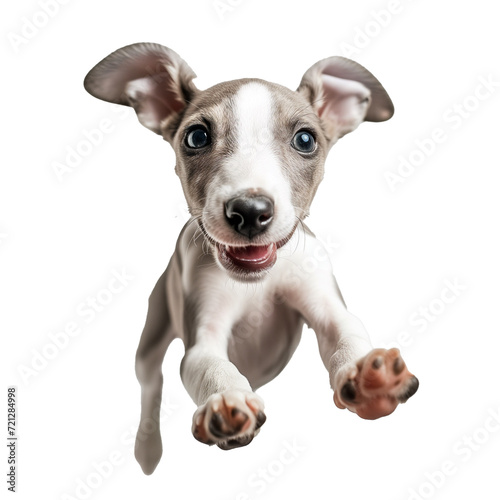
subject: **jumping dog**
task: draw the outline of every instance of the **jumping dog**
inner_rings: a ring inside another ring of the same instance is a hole
[[[198,408],[193,415],[192,431],[196,440],[225,449],[248,445],[265,421],[264,402],[255,390],[275,378],[287,364],[298,345],[305,322],[316,332],[321,358],[328,372],[336,404],[370,420],[390,414],[417,391],[418,381],[407,368],[397,349],[373,349],[363,324],[347,310],[327,258],[323,247],[303,222],[323,175],[326,156],[336,141],[365,121],[378,122],[388,120],[394,113],[393,103],[379,81],[361,65],[340,56],[321,60],[306,71],[296,91],[258,79],[243,79],[221,83],[202,91],[193,84],[195,73],[175,51],[158,44],[140,43],[121,48],[98,63],[88,74],[84,83],[87,92],[102,100],[133,107],[141,124],[161,136],[174,147],[176,168],[192,218],[181,231],[173,256],[150,296],[147,318],[136,356],[136,373],[141,385],[141,422],[155,426],[146,438],[136,439],[135,456],[146,474],[152,473],[160,460],[162,448],[158,419],[162,387],[162,362],[168,346],[176,337],[184,340],[185,354],[181,364],[181,379]],[[305,265],[314,258],[315,266]]]

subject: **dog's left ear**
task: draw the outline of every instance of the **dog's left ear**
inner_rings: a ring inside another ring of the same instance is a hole
[[[106,101],[133,107],[137,114],[139,121],[147,128],[159,134],[161,133],[161,124],[166,125],[165,120],[174,118],[185,108],[187,104],[198,91],[192,81],[197,75],[175,51],[161,45],[152,43],[136,43],[122,48],[112,53],[96,65],[87,75],[84,81],[84,87],[93,96]]]
[[[339,138],[355,129],[363,121],[371,121],[376,122],[388,120],[394,114],[394,106],[386,91],[377,79],[365,68],[352,60],[339,56],[324,59],[315,64],[305,73],[297,90],[306,97],[322,120],[331,145]]]

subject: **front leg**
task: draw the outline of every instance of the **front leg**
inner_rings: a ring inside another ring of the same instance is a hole
[[[210,445],[216,444],[224,450],[244,446],[250,443],[266,420],[263,401],[252,389],[248,381],[228,358],[227,348],[228,340],[244,298],[234,292],[240,285],[229,287],[213,287],[213,293],[200,296],[195,299],[195,303],[188,304],[188,308],[197,313],[191,315],[193,322],[189,325],[191,344],[187,349],[181,365],[181,376],[186,389],[198,407],[193,417],[192,431],[195,438],[201,442]]]
[[[418,389],[418,379],[409,372],[397,349],[373,349],[367,333],[361,321],[348,312],[333,274],[330,263],[319,242],[311,237],[306,236],[305,255],[326,256],[322,259],[318,258],[318,267],[313,273],[304,271],[305,267],[298,260],[299,281],[295,281],[296,286],[288,290],[287,294],[293,306],[299,310],[309,325],[316,331],[321,358],[330,375],[330,382],[334,392],[334,402],[341,409],[346,408],[366,419],[374,419],[388,415],[394,411],[399,403],[405,403]]]

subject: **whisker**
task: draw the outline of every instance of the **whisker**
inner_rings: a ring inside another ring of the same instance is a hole
[[[196,247],[197,246],[196,241],[202,233],[202,232],[199,226],[198,226],[192,236],[187,245],[185,252],[186,256],[189,249],[192,244]],[[193,223],[198,221],[201,217],[201,216],[197,217],[194,217],[187,223],[186,228],[187,228]]]

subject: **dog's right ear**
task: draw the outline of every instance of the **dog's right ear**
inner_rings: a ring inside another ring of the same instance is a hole
[[[331,145],[339,138],[352,131],[363,121],[378,122],[388,120],[394,114],[394,107],[392,101],[380,82],[364,67],[352,60],[343,57],[335,56],[320,61],[315,64],[305,73],[297,91],[307,98],[320,118],[327,133]]]
[[[84,81],[84,87],[93,96],[106,101],[133,107],[137,114],[139,121],[146,127],[156,133],[160,134],[165,121],[170,121],[175,118],[198,91],[192,81],[196,74],[178,54],[172,50],[159,44],[147,43],[139,43],[124,47],[112,53],[96,65],[87,75]]]

